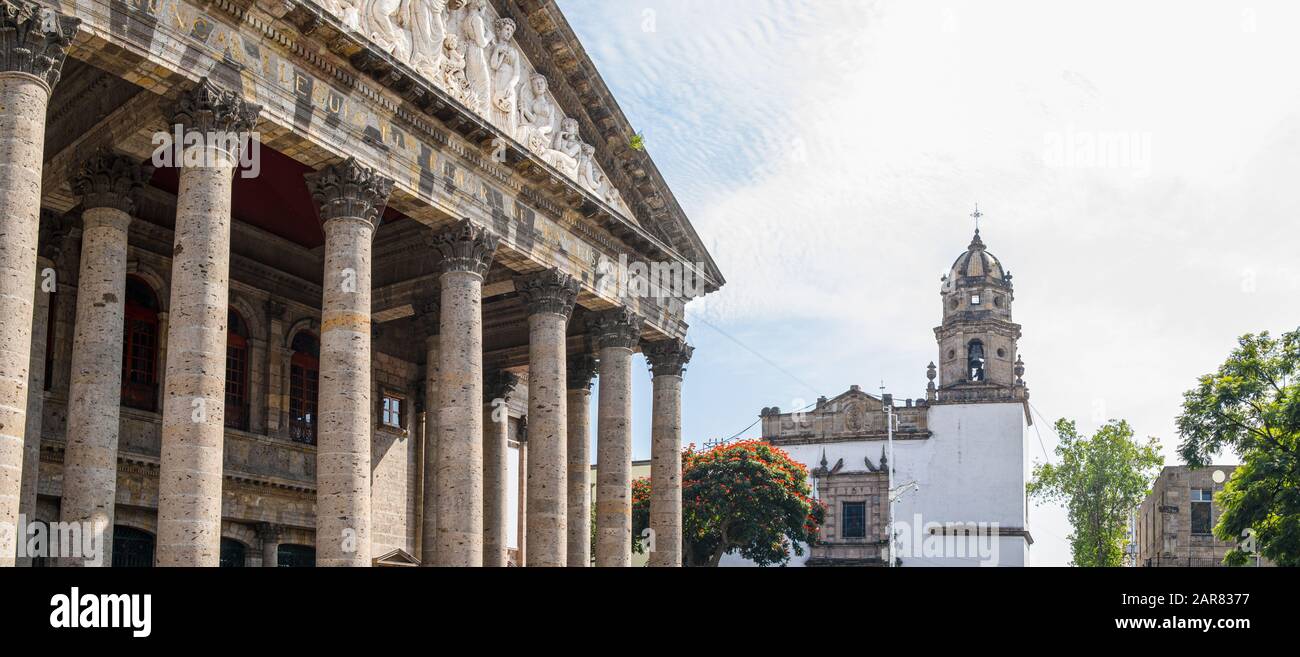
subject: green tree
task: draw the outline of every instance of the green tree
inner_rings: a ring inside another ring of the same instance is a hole
[[[1243,460],[1216,499],[1222,514],[1213,532],[1222,540],[1237,541],[1250,534],[1253,540],[1229,552],[1224,562],[1238,565],[1248,562],[1252,548],[1279,565],[1300,566],[1300,382],[1294,377],[1300,364],[1300,328],[1275,340],[1267,332],[1242,336],[1224,364],[1214,373],[1201,377],[1196,387],[1184,394],[1183,411],[1176,422],[1183,441],[1178,448],[1183,459],[1195,468],[1205,466],[1226,447],[1234,451]]]
[[[816,541],[824,515],[824,506],[811,498],[807,469],[781,450],[759,439],[723,445],[703,452],[696,452],[693,445],[683,452],[683,558],[687,566],[717,566],[724,554],[737,553],[761,566],[785,565],[793,554],[803,555],[803,545]],[[643,479],[633,485],[633,535],[636,551],[641,552],[640,537],[649,522],[649,500],[652,481]]]
[[[1079,434],[1074,421],[1059,419],[1054,426],[1061,440],[1055,450],[1060,464],[1043,463],[1036,465],[1028,489],[1031,496],[1065,504],[1073,531],[1070,536],[1073,566],[1102,567],[1122,565],[1128,516],[1149,492],[1150,485],[1164,461],[1154,437],[1143,443],[1136,441],[1131,427],[1124,420],[1110,420],[1090,438]]]

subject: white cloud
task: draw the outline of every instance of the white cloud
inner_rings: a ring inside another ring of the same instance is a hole
[[[938,322],[938,278],[969,241],[971,205],[981,202],[985,242],[1016,275],[1016,318],[1024,327],[1023,351],[1035,406],[1051,420],[1068,415],[1089,428],[1095,400],[1103,400],[1108,415],[1129,419],[1139,434],[1160,436],[1172,463],[1181,393],[1223,360],[1239,333],[1300,326],[1300,280],[1295,223],[1300,206],[1300,87],[1294,83],[1300,45],[1293,37],[1300,6],[1284,3],[1092,2],[1068,6],[1056,3],[685,1],[644,3],[657,11],[657,32],[640,33],[639,12],[611,3],[561,2],[633,122],[648,133],[650,149],[730,281],[725,289],[691,308],[712,323],[730,331],[768,322],[801,328],[746,341],[787,368],[810,366],[847,384],[886,378],[917,394],[924,388],[923,366],[935,356],[931,328]],[[1078,158],[1064,168],[1047,156],[1054,139],[1081,135],[1149,140],[1149,161],[1099,169]],[[1056,510],[1033,517],[1057,536],[1036,546],[1035,562],[1064,563],[1064,519]]]

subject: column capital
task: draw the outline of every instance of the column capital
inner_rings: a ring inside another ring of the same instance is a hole
[[[516,290],[526,302],[530,314],[550,313],[559,315],[566,318],[570,316],[581,284],[571,276],[555,268],[542,271],[524,275],[516,278],[515,285]]]
[[[255,531],[258,538],[264,542],[274,542],[280,540],[283,535],[283,527],[274,523],[266,522],[259,522],[255,527]]]
[[[265,309],[267,317],[269,321],[280,320],[284,321],[287,311],[287,304],[275,298],[270,298],[265,303]]]
[[[610,310],[603,311],[595,315],[590,324],[592,337],[598,349],[610,347],[621,347],[634,350],[638,345],[640,340],[640,333],[643,321],[641,317],[626,307],[621,307]]]
[[[413,301],[412,305],[415,315],[415,320],[424,330],[426,336],[435,336],[440,334],[441,303],[440,292],[437,288],[420,293]]]
[[[430,248],[441,257],[438,267],[440,273],[467,272],[482,276],[486,274],[499,244],[499,237],[468,219],[462,219],[452,228],[433,236],[430,241]]]
[[[68,47],[78,31],[81,22],[79,18],[67,16],[27,0],[0,0],[0,72],[13,72],[24,73],[37,77],[52,89],[58,82],[65,59]]]
[[[521,383],[520,377],[515,373],[499,369],[486,371],[484,375],[484,385],[483,392],[484,402],[489,404],[497,399],[508,400]]]
[[[568,358],[567,369],[567,390],[585,390],[590,391],[597,369],[598,364],[596,358],[589,354],[579,354]]]
[[[261,107],[248,102],[237,93],[220,89],[205,76],[192,88],[183,92],[170,109],[171,121],[186,131],[196,131],[202,133],[219,133],[250,132],[256,124]]]
[[[305,176],[310,193],[317,205],[320,220],[324,223],[337,218],[359,218],[377,227],[380,214],[386,205],[394,184],[392,180],[361,164],[352,156],[340,163],[331,165]]]
[[[683,340],[672,339],[644,343],[643,352],[652,373],[655,377],[662,376],[681,376],[695,349]]]
[[[153,168],[105,149],[98,151],[86,160],[70,181],[74,193],[81,197],[83,210],[98,208],[110,208],[117,209],[129,215],[134,213],[136,195],[152,174]]]

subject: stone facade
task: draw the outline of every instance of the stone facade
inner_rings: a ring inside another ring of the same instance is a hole
[[[411,3],[418,16],[386,17],[395,32],[366,28],[334,3],[209,3],[174,0],[142,5],[91,0],[55,14],[26,0],[2,0],[5,25],[22,38],[0,44],[0,179],[4,226],[0,365],[5,427],[27,427],[0,435],[0,522],[15,523],[20,506],[38,522],[103,517],[122,565],[395,565],[564,564],[568,558],[569,509],[583,509],[587,492],[568,457],[569,429],[594,427],[617,457],[599,464],[612,499],[627,499],[631,412],[569,418],[568,355],[592,354],[597,315],[623,313],[612,384],[618,407],[631,398],[627,364],[642,344],[685,339],[684,296],[617,296],[626,286],[597,285],[603,264],[621,259],[681,264],[716,291],[724,281],[647,154],[627,146],[632,131],[554,5],[514,0],[474,3],[475,20],[441,23],[459,36],[492,37],[458,51],[438,50],[409,17],[428,27],[446,16],[440,3]],[[509,371],[526,380],[503,408],[506,422],[485,451],[484,374]],[[597,528],[619,539],[606,553],[610,565],[626,565],[626,522],[597,514]],[[563,294],[536,294],[536,272],[548,272]],[[103,153],[97,178],[84,176],[89,153]],[[478,55],[497,55],[486,78]],[[14,545],[4,545],[0,564],[13,563]],[[42,288],[41,269],[55,273]]]
[[[1139,567],[1222,567],[1225,554],[1237,545],[1237,541],[1224,541],[1213,535],[1213,527],[1218,523],[1221,510],[1214,498],[1221,491],[1237,466],[1212,466],[1196,469],[1185,466],[1167,466],[1162,469],[1146,499],[1138,507],[1133,522],[1134,564]],[[1257,565],[1271,565],[1266,559]]]

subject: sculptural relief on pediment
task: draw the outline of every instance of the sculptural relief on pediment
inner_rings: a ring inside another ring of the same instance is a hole
[[[322,7],[337,17],[348,28],[370,40],[376,48],[408,66],[486,120],[624,216],[633,216],[618,190],[595,161],[595,147],[581,140],[578,121],[564,115],[549,89],[549,81],[527,60],[513,38],[518,27],[512,19],[499,17],[486,0],[321,0]]]

